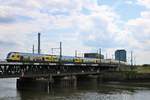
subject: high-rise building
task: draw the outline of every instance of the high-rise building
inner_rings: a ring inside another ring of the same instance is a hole
[[[127,59],[126,54],[126,50],[122,49],[120,50],[116,50],[115,53],[115,59],[117,60],[126,62],[127,61],[126,57]]]

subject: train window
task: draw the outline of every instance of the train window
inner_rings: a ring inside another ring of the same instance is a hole
[[[11,54],[12,53],[8,53],[7,58],[9,58]]]
[[[20,59],[23,60],[23,56],[21,56]]]
[[[46,59],[49,59],[47,56]]]

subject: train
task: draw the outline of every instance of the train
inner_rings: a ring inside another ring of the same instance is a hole
[[[125,65],[126,65],[126,62],[116,60],[112,59],[106,59],[90,58],[80,57],[66,56],[62,56],[61,59],[59,55],[42,54],[40,54],[27,53],[17,52],[9,52],[7,55],[6,61],[7,60],[9,62],[34,62],[49,63],[59,63],[61,61],[63,63],[73,63],[82,64],[80,63],[84,64],[82,63],[89,64],[101,64],[99,63],[108,64],[120,64],[118,63]]]

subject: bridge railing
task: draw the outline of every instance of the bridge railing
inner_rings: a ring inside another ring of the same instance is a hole
[[[115,70],[117,67],[117,65],[113,65],[112,63],[112,65],[102,64],[62,64],[60,65],[56,63],[49,63],[45,64],[39,63],[0,63],[0,77],[16,77],[33,76],[37,76],[41,75],[44,76],[44,75],[46,76],[50,74],[57,75],[68,74],[77,73],[75,74],[82,73],[86,73],[93,72],[91,73],[95,72],[95,73],[99,72],[103,70]]]

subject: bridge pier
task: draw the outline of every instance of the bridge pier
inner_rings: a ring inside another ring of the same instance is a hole
[[[58,77],[54,78],[54,87],[61,88],[63,88],[74,87],[72,88],[76,87],[77,83],[77,79],[76,76],[66,76],[62,77]]]
[[[20,77],[22,78],[17,79],[17,89],[22,91],[23,90],[32,90],[45,91],[49,93],[49,91],[53,89],[54,87],[57,88],[65,88],[72,87],[76,87],[77,83],[77,81],[76,76],[65,76],[63,77],[57,77],[41,78],[26,78]]]
[[[44,77],[36,78],[29,78],[21,77],[18,79],[17,80],[17,89],[20,90],[32,90],[45,91],[49,93],[49,91],[53,89],[54,88],[74,88],[82,86],[90,86],[88,85],[92,86],[97,87],[97,86],[101,81],[103,78],[103,76],[99,75],[76,75],[78,76],[74,75],[60,76],[51,76],[50,74],[50,76],[43,78]]]
[[[98,82],[98,75],[88,75],[86,76],[78,76],[78,80],[77,83],[78,87],[81,87],[82,89],[82,86],[87,86],[87,89],[90,85],[90,89],[92,87],[93,88],[97,88]]]
[[[52,82],[48,81],[50,80],[45,79],[41,79],[27,78],[19,78],[18,80],[17,78],[17,82],[16,86],[17,84],[17,89],[20,90],[32,90],[45,91],[49,92],[50,89],[52,89],[52,84],[53,86]]]

